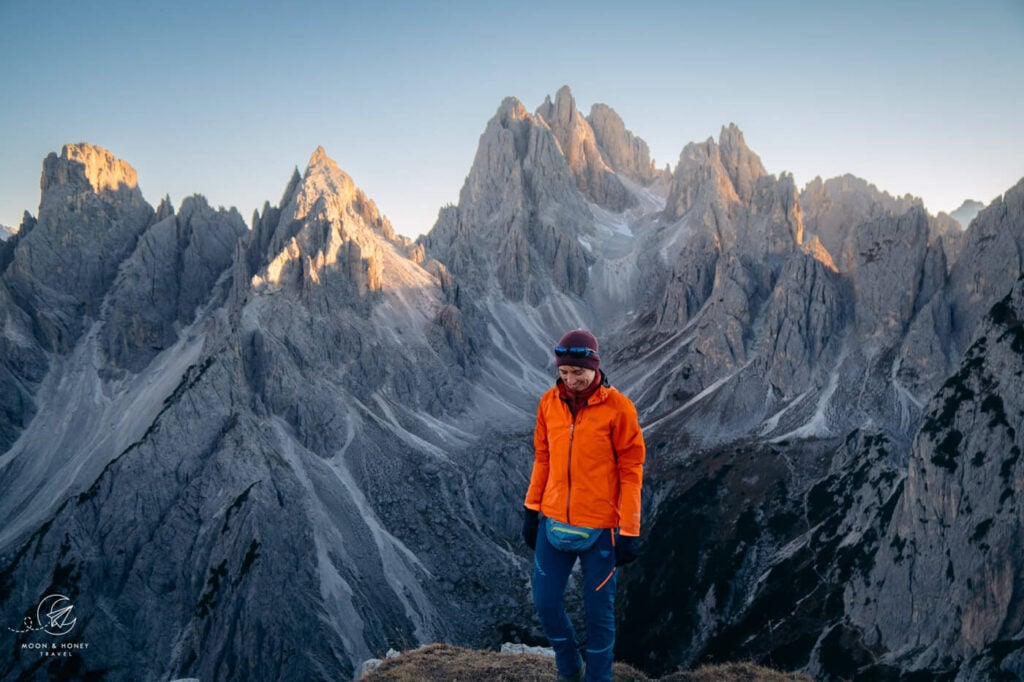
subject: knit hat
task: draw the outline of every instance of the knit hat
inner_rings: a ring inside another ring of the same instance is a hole
[[[598,353],[599,348],[597,339],[588,331],[581,329],[576,329],[563,335],[556,347],[556,367],[565,365],[582,367],[596,371],[600,365],[600,357]],[[588,353],[577,349],[589,349]],[[566,349],[559,355],[559,349]]]

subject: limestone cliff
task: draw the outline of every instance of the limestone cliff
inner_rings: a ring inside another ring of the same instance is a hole
[[[635,204],[636,200],[613,171],[600,148],[593,128],[577,109],[568,86],[563,86],[556,94],[554,102],[548,97],[537,110],[536,115],[545,121],[553,134],[581,193],[595,203],[614,211],[621,211]],[[621,157],[627,163],[626,157]]]

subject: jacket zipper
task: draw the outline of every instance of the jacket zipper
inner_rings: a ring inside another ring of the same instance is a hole
[[[570,427],[570,436],[567,463],[567,490],[566,513],[567,524],[571,525],[570,509],[571,497],[571,472],[572,450],[575,427],[580,415],[589,403],[589,398],[587,403],[580,407],[576,414],[572,414],[572,410],[567,402],[566,407],[570,412],[572,419]]]
[[[575,426],[575,417],[574,417],[570,427],[570,436],[567,461],[567,492],[566,513],[567,523],[571,525],[570,511],[571,491],[571,472],[572,450]]]
[[[571,497],[571,471],[572,453],[574,438],[575,426],[584,408],[582,407],[577,411],[576,415],[572,415],[573,419],[570,426],[570,436],[567,461],[567,491],[566,514],[567,523],[571,525],[570,509]]]

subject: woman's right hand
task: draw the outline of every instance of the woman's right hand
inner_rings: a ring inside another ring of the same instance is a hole
[[[528,508],[524,508],[524,512],[522,528],[522,536],[524,541],[531,550],[535,548],[539,525],[539,512]]]

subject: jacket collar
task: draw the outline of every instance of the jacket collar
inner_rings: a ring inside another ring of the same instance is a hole
[[[599,378],[597,382],[597,386],[587,400],[585,405],[597,404],[604,402],[607,397],[609,389],[611,385],[607,376],[602,370],[598,370]],[[556,379],[556,388],[560,398],[567,403],[572,401],[575,396],[569,392],[561,378]]]

